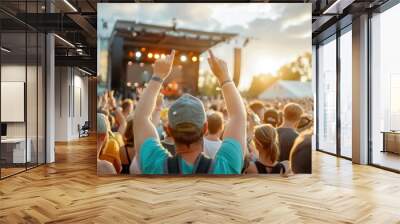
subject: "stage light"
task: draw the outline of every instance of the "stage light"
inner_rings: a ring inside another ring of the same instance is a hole
[[[187,56],[185,55],[181,55],[180,58],[181,62],[186,62],[187,60]]]
[[[142,47],[144,48],[141,48],[141,51],[144,52],[146,51],[146,48]]]
[[[165,54],[161,54],[161,59],[165,59],[166,57],[166,55]]]
[[[192,59],[193,62],[197,62],[198,58],[195,56],[193,56]]]
[[[160,55],[156,53],[154,56],[155,59],[159,59],[160,57]]]
[[[132,83],[131,82],[127,82],[127,87],[131,87],[132,85]]]
[[[143,62],[139,64],[141,66],[139,67],[144,67],[144,63]]]
[[[142,53],[139,51],[138,50],[135,54],[136,57],[139,58],[141,57]]]
[[[132,61],[128,61],[128,66],[132,66],[133,62],[132,64]]]
[[[131,59],[134,55],[134,52],[133,51],[129,51],[128,55]]]
[[[149,59],[153,58],[153,54],[152,53],[149,53],[147,54],[148,58],[151,58]]]

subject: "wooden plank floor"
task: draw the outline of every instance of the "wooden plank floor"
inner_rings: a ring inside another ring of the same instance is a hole
[[[80,141],[57,145],[57,163],[40,167],[7,179],[0,181],[0,223],[172,223],[386,223],[400,223],[400,175],[367,166],[352,165],[350,161],[315,152],[313,156],[313,175],[298,175],[287,178],[275,176],[262,177],[188,178],[102,177],[96,177],[95,156],[95,138],[86,138]]]

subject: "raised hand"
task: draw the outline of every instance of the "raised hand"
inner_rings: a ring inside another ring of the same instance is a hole
[[[175,50],[172,50],[171,54],[166,56],[165,58],[160,58],[156,60],[153,66],[154,75],[164,80],[169,76],[172,70],[173,62],[174,62]]]
[[[209,56],[208,61],[211,69],[215,76],[218,78],[219,82],[222,86],[222,91],[226,106],[229,120],[226,124],[223,137],[224,139],[231,138],[236,139],[241,145],[243,154],[245,154],[246,148],[246,113],[244,104],[241,96],[235,85],[225,85],[225,83],[232,83],[228,71],[227,64],[222,60],[218,58],[213,55],[212,51],[209,51]],[[237,172],[240,173],[241,168],[237,166]]]
[[[225,81],[230,79],[226,62],[214,56],[213,52],[210,50],[208,50],[209,55],[208,62],[212,71],[219,81],[221,83]]]

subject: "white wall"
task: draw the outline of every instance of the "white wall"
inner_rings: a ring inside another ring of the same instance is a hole
[[[26,72],[25,69],[26,69],[25,65],[2,65],[1,68],[1,81],[18,81],[25,82],[25,76]],[[20,122],[16,123],[7,123],[7,137],[25,137],[25,123],[23,122]],[[1,108],[1,110],[7,110],[7,108]],[[30,70],[29,66],[27,70]]]
[[[29,122],[28,127],[28,136],[29,138],[30,128],[34,131],[36,137],[36,122],[37,118],[36,109],[37,102],[36,95],[36,67],[32,66],[18,65],[2,65],[1,70],[1,81],[6,81],[4,82],[11,81],[26,82],[25,77],[27,71],[28,76],[27,91],[27,121]],[[25,122],[7,122],[7,133],[8,137],[25,137]],[[0,108],[3,110],[7,110],[7,108]],[[41,105],[37,105],[40,107]],[[35,74],[32,76],[30,75]]]
[[[84,74],[75,68],[67,67],[56,67],[55,96],[55,141],[70,141],[79,138],[78,125],[83,125],[88,119],[88,78],[83,76]]]

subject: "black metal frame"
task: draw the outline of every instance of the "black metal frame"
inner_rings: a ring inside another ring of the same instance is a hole
[[[371,96],[372,88],[372,78],[371,74],[372,68],[371,62],[372,52],[372,35],[371,24],[372,14],[370,11],[368,14],[368,20],[367,43],[368,47],[367,60],[368,65],[367,74],[367,93],[368,91],[367,100],[367,118],[368,122],[367,127],[367,131],[368,151],[367,160],[368,164],[372,164],[372,155],[373,151],[372,146],[372,112],[371,114],[372,108],[372,94]]]
[[[25,140],[25,169],[11,174],[6,176],[2,176],[2,169],[0,166],[0,180],[2,180],[24,172],[31,169],[38,167],[47,163],[47,109],[47,67],[47,33],[44,33],[30,26],[26,23],[23,23],[25,29],[23,33],[25,34],[25,72],[24,95],[25,99],[24,100]],[[28,30],[33,30],[36,34],[36,75],[36,106],[36,147],[36,161],[33,166],[30,162],[29,167],[27,160],[28,160],[27,149],[28,145],[27,141],[28,137],[27,112],[27,97],[28,63]],[[39,33],[45,34],[43,38],[44,42],[42,42],[44,49],[42,57],[44,61],[44,67],[42,71],[42,81],[44,84],[44,98],[43,102],[44,116],[42,122],[44,122],[44,134],[43,138],[44,142],[43,148],[44,156],[43,154],[44,159],[43,163],[39,163],[39,105],[38,107],[39,101],[39,48],[38,50],[39,42]],[[37,5],[36,6],[37,12],[39,8],[38,5],[40,1],[36,0]],[[0,44],[1,42],[1,37],[3,32],[0,32]],[[2,59],[0,53],[0,69]],[[27,11],[27,3],[25,5],[25,11]],[[1,80],[1,68],[0,70],[0,82]],[[0,145],[0,156],[1,154],[1,143]],[[29,1],[25,0],[25,3]],[[47,6],[46,9],[47,12]]]
[[[340,108],[341,100],[340,88],[341,74],[341,62],[340,51],[341,39],[340,41],[341,34],[341,30],[337,29],[336,34],[336,153],[340,158],[341,154],[341,112]],[[337,26],[339,29],[338,25]]]

